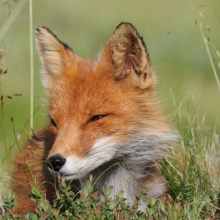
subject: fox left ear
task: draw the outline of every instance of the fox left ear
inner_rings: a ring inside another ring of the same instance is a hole
[[[128,23],[122,23],[118,25],[118,26],[104,49],[103,53],[101,57],[101,63],[105,63],[108,69],[113,69],[114,77],[116,81],[125,81],[128,83],[141,88],[141,89],[145,89],[150,87],[156,84],[156,78],[153,72],[150,64],[149,57],[146,46],[142,38],[132,24]]]
[[[37,28],[35,32],[36,34],[36,40],[38,51],[42,64],[43,68],[42,75],[42,83],[45,88],[50,89],[53,87],[53,83],[55,79],[61,78],[62,73],[64,72],[66,67],[70,66],[70,61],[77,60],[77,57],[73,51],[65,44],[60,41],[48,28],[42,26]]]

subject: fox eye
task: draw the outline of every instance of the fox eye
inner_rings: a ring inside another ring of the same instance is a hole
[[[51,124],[56,127],[57,127],[57,125],[53,119],[51,117]]]
[[[92,117],[88,120],[88,124],[90,122],[96,121],[103,118],[107,116],[108,115],[97,115]]]

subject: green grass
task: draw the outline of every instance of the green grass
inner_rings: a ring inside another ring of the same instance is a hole
[[[187,219],[201,219],[202,215],[214,220],[216,207],[210,208],[216,200],[212,195],[218,195],[220,182],[219,176],[220,160],[219,152],[220,114],[220,93],[216,77],[210,63],[210,57],[214,65],[218,78],[220,78],[220,70],[218,66],[220,59],[217,51],[220,51],[219,37],[220,33],[220,24],[219,19],[220,3],[216,0],[204,0],[180,1],[170,0],[164,3],[158,0],[153,1],[147,0],[134,1],[130,0],[94,1],[85,0],[79,1],[69,1],[39,0],[33,2],[33,27],[40,25],[48,26],[60,39],[68,44],[80,56],[87,58],[95,58],[118,24],[122,21],[131,22],[144,38],[150,54],[151,60],[159,82],[158,89],[158,95],[166,107],[170,122],[182,137],[179,143],[170,153],[171,157],[161,162],[165,168],[163,173],[174,196],[174,203],[181,204],[184,210],[188,210]],[[10,119],[13,114],[16,137],[19,133],[19,146],[23,145],[29,134],[30,104],[30,68],[28,3],[27,2],[0,43],[0,69],[4,70],[8,69],[8,73],[0,75],[1,88],[0,93],[4,96],[1,111],[3,115],[0,119],[0,148],[1,152],[0,159],[1,164],[0,171],[0,192],[6,199],[12,196],[11,182],[12,160],[14,153],[18,151],[13,131],[13,125]],[[34,131],[47,124],[48,120],[46,116],[47,107],[42,105],[42,99],[46,99],[40,80],[40,64],[36,49],[34,49],[34,78],[35,82],[34,89]],[[17,7],[18,3],[12,0],[0,1],[0,31],[8,18],[10,11]],[[198,25],[203,23],[203,34],[211,40],[205,45]],[[206,46],[208,47],[212,56],[208,57]],[[23,96],[12,96],[17,93]],[[11,95],[12,99],[6,97]],[[208,211],[203,207],[207,206]]]

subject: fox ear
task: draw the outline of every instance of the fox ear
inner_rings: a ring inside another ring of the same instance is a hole
[[[149,88],[151,86],[156,83],[156,78],[152,70],[150,63],[149,58],[145,44],[142,37],[141,38],[136,29],[134,28],[132,24],[128,23],[122,23],[118,25],[118,26],[104,49],[101,59],[101,61],[113,67],[114,76],[116,81],[125,81],[132,85],[137,86],[143,89]]]
[[[49,89],[52,85],[52,80],[55,78],[59,78],[63,71],[64,71],[65,67],[69,65],[70,59],[72,59],[74,55],[74,52],[65,44],[60,41],[48,28],[44,27],[38,27],[35,32],[36,34],[36,44],[37,42],[38,51],[42,64],[43,68],[42,73],[42,83],[44,87]]]

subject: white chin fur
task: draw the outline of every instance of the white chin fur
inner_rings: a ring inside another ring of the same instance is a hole
[[[86,157],[82,158],[80,158],[74,155],[67,157],[64,165],[59,172],[65,174],[66,178],[66,180],[77,179],[84,177],[87,174],[101,165],[109,161],[114,157],[116,149],[114,146],[115,146],[111,138],[106,137],[99,140],[99,141],[94,144],[91,150]]]
[[[69,174],[65,175],[66,180],[78,179],[77,175],[72,174],[68,175]],[[53,171],[49,166],[48,168],[49,172],[54,176],[54,175],[57,176],[59,172],[55,171]],[[64,173],[61,173],[62,176]]]

